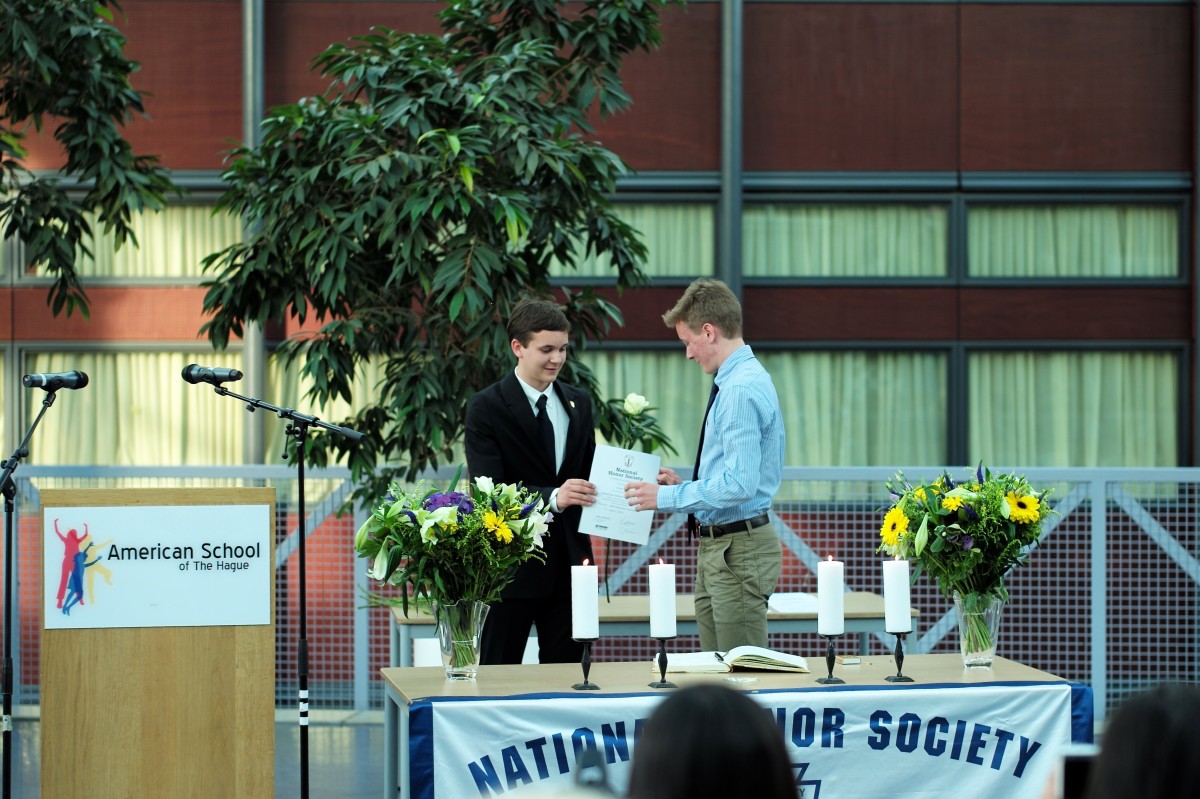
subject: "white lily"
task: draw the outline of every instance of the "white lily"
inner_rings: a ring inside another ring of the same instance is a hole
[[[437,542],[438,527],[450,525],[457,519],[457,507],[448,506],[435,509],[422,517],[421,528],[421,540],[428,543]]]
[[[370,527],[373,517],[369,517],[360,527],[356,532],[354,542],[354,546],[356,550],[361,550],[368,539]]]
[[[386,546],[382,546],[376,556],[371,567],[368,571],[368,576],[376,580],[383,580],[386,572],[388,553]]]

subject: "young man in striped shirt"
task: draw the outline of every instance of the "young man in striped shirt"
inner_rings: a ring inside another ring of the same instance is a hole
[[[742,309],[734,293],[720,280],[704,278],[694,281],[663,319],[685,345],[687,356],[715,379],[700,437],[693,479],[685,482],[673,469],[660,468],[658,483],[634,482],[625,487],[629,504],[639,510],[688,512],[689,527],[699,537],[695,606],[702,650],[726,651],[743,644],[767,647],[767,602],[777,583],[782,563],[780,543],[769,517],[772,500],[781,483],[786,436],[778,397],[771,378],[742,338]]]

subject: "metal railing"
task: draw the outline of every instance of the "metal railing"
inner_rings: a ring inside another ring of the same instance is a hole
[[[1094,688],[1097,722],[1124,697],[1162,681],[1200,681],[1200,469],[1108,469],[1032,468],[1021,470],[1037,488],[1053,488],[1049,503],[1055,510],[1040,544],[1007,582],[1011,595],[999,633],[999,654]],[[306,587],[298,584],[294,560],[298,548],[295,470],[285,466],[233,467],[23,467],[18,474],[15,606],[6,618],[14,627],[14,701],[18,706],[38,704],[42,590],[39,497],[41,489],[268,486],[276,489],[276,702],[287,707],[295,698],[298,594],[306,590],[310,696],[313,709],[363,710],[382,706],[379,668],[388,665],[391,611],[367,605],[365,564],[356,559],[351,540],[364,515],[360,509],[340,515],[353,489],[348,469],[306,471]],[[830,554],[844,561],[847,589],[882,592],[882,556],[876,552],[886,495],[884,482],[896,469],[881,467],[793,467],[787,469],[772,511],[784,548],[784,569],[778,590],[816,592],[815,562]],[[597,554],[611,592],[646,592],[646,562],[661,557],[676,564],[680,591],[690,591],[695,572],[694,546],[682,533],[683,515],[658,514],[647,546],[596,539]],[[912,653],[958,651],[954,608],[924,576],[913,587],[913,603],[921,614],[906,648]],[[655,643],[649,640],[600,640],[592,655],[597,661],[651,658]],[[771,646],[811,657],[823,652],[823,643],[813,635],[772,634]],[[892,652],[892,638],[880,632],[869,641],[872,655]],[[943,467],[905,467],[908,476],[933,478]],[[674,642],[676,651],[698,648],[698,640],[683,638]],[[948,467],[951,476],[962,475],[963,467]]]

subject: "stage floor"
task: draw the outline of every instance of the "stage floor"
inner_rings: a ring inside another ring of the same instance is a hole
[[[377,799],[383,788],[383,732],[381,711],[357,715],[329,713],[327,718],[310,723],[308,735],[309,797],[338,797],[342,799]],[[13,723],[13,752],[11,782],[12,796],[27,799],[40,796],[40,720],[16,717]],[[300,733],[294,711],[280,711],[277,715],[275,739],[275,798],[282,799],[300,798]]]

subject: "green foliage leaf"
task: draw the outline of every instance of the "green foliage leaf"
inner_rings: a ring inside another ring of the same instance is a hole
[[[639,233],[614,216],[609,198],[626,167],[617,155],[583,136],[593,102],[607,113],[628,107],[618,74],[625,55],[657,46],[661,0],[581,4],[495,0],[456,0],[439,14],[444,36],[415,35],[381,28],[323,51],[312,62],[329,84],[323,94],[269,111],[260,146],[237,148],[224,178],[229,186],[218,207],[243,217],[251,233],[245,241],[206,258],[205,335],[221,348],[249,322],[320,320],[320,329],[283,343],[277,353],[314,377],[313,401],[351,397],[353,377],[368,361],[384,361],[386,377],[346,425],[367,433],[361,443],[319,436],[309,456],[320,462],[343,457],[361,483],[360,497],[380,496],[393,475],[413,476],[446,460],[460,439],[469,396],[512,368],[503,326],[510,309],[524,296],[551,296],[549,270],[553,259],[570,265],[579,252],[610,255],[619,291],[649,282],[641,269],[647,254]],[[602,338],[621,318],[613,305],[590,289],[563,292],[575,349]],[[572,361],[563,376],[591,390],[601,427],[615,421],[589,370]],[[650,429],[640,440],[666,445]]]
[[[130,86],[130,77],[139,66],[123,56],[125,38],[112,24],[112,1],[91,2],[14,2],[3,5],[5,35],[0,36],[0,151],[0,197],[0,229],[23,244],[28,265],[55,279],[46,298],[54,314],[88,313],[87,296],[75,270],[75,256],[93,236],[84,214],[92,213],[103,230],[113,238],[118,248],[128,243],[137,246],[130,221],[135,213],[163,208],[167,195],[181,192],[153,158],[136,155],[121,134],[121,128],[132,115],[144,113],[141,95]],[[67,159],[60,176],[35,174],[19,162],[28,156],[20,141],[28,124],[39,130],[47,118],[55,119],[54,137],[63,148]],[[85,186],[80,196],[69,194],[58,179],[65,174]]]

